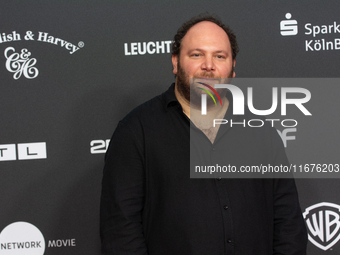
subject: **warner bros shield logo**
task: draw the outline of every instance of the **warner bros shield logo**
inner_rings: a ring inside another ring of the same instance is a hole
[[[319,248],[325,251],[329,249],[333,246],[339,241],[340,237],[340,205],[335,204],[326,202],[322,202],[311,206],[307,208],[303,214],[307,226],[308,232],[308,237],[309,241]]]

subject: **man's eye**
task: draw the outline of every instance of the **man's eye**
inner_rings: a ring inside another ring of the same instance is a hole
[[[194,57],[199,57],[201,55],[199,53],[195,53],[191,55]]]
[[[216,57],[220,59],[223,59],[225,57],[222,55],[217,55]]]

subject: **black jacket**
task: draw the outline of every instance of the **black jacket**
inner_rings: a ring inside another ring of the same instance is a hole
[[[113,134],[107,154],[102,185],[101,210],[101,222],[102,254],[123,255],[141,254],[158,255],[222,255],[226,254],[243,255],[269,255],[273,254],[296,255],[306,254],[307,235],[300,209],[294,179],[233,179],[227,178],[191,179],[189,171],[190,145],[190,122],[184,114],[174,94],[173,84],[168,91],[138,107],[122,120]],[[219,132],[214,144],[207,145],[205,154],[212,156],[216,149],[225,150],[225,157],[236,164],[240,162],[251,165],[252,161],[276,164],[288,164],[280,138],[273,128],[258,131],[254,129],[247,130],[226,127],[224,134]],[[225,142],[229,147],[222,146]],[[220,138],[223,142],[217,143]]]

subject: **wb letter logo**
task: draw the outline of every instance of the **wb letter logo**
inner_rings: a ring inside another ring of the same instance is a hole
[[[32,79],[37,77],[39,73],[38,69],[34,66],[36,63],[38,61],[34,58],[29,59],[31,58],[28,57],[32,54],[26,49],[22,49],[20,54],[15,52],[15,49],[12,47],[8,47],[7,49],[6,47],[4,54],[7,60],[6,63],[6,67],[8,71],[14,73],[13,78],[16,80],[20,78],[22,74],[28,79]],[[9,55],[10,51],[14,52],[13,53]]]
[[[309,241],[319,248],[326,251],[336,244],[340,238],[340,206],[332,203],[323,202],[311,206],[307,208],[303,214],[305,220],[308,228],[308,237]]]

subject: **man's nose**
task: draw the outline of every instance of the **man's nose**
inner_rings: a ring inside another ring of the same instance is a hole
[[[206,57],[203,62],[201,68],[206,71],[211,71],[215,70],[215,67],[214,62],[212,57]]]

